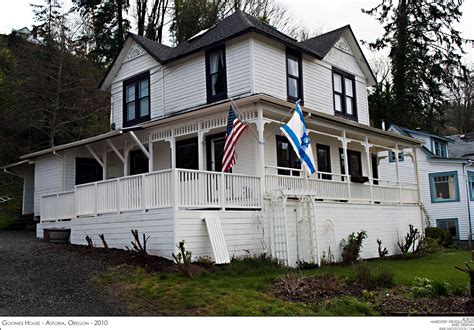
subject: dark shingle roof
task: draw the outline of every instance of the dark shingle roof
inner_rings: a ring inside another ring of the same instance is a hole
[[[254,32],[262,34],[285,43],[288,47],[297,49],[307,53],[320,59],[324,56],[311,47],[297,41],[256,18],[241,11],[236,11],[235,13],[220,21],[200,36],[194,37],[182,42],[175,47],[171,48],[132,33],[128,33],[133,39],[145,49],[157,60],[161,63],[170,62],[206,48],[218,43],[248,32]]]
[[[342,27],[317,36],[307,40],[303,41],[302,44],[310,48],[319,53],[321,57],[324,57],[332,48],[335,44],[341,37],[344,32],[350,27],[347,25]]]
[[[474,159],[474,133],[467,133],[469,134],[455,135],[449,136],[447,137],[453,141],[448,144],[449,153],[450,157]]]

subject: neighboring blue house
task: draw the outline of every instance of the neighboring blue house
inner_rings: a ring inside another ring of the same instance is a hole
[[[469,240],[472,236],[473,219],[471,214],[474,210],[474,134],[458,135],[443,137],[417,130],[412,130],[392,124],[389,131],[424,141],[422,148],[417,149],[417,154],[415,158],[413,153],[399,153],[400,180],[404,182],[416,183],[414,171],[408,170],[413,167],[413,162],[417,158],[418,166],[418,178],[420,189],[420,198],[424,206],[425,214],[430,225],[440,227],[449,231],[456,240]],[[380,179],[385,180],[391,180],[396,178],[396,161],[394,152],[379,153],[379,163]]]

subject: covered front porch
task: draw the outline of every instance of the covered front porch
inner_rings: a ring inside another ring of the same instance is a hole
[[[289,107],[287,102],[259,98],[259,102],[237,101],[241,119],[250,125],[237,144],[237,163],[230,173],[221,173],[220,168],[229,102],[196,112],[192,112],[127,129],[113,136],[83,144],[62,151],[65,177],[74,176],[74,184],[69,183],[70,188],[40,196],[40,222],[50,222],[128,212],[147,212],[154,209],[195,210],[261,210],[265,200],[277,195],[284,195],[290,197],[306,196],[320,202],[383,204],[397,205],[418,203],[418,188],[416,184],[399,181],[379,180],[378,165],[382,152],[387,150],[396,154],[404,153],[405,157],[415,157],[416,140],[405,138],[332,116],[319,114],[303,108],[318,169],[317,173],[308,177],[303,171],[288,142],[280,133],[279,127],[288,116]],[[398,178],[400,174],[397,157],[396,161]]]

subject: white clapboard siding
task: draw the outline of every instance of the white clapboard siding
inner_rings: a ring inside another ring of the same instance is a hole
[[[254,93],[262,93],[285,99],[287,94],[286,79],[286,53],[285,48],[283,45],[260,38],[255,38],[253,42],[253,49],[254,89]]]
[[[176,62],[172,62],[164,68],[164,97],[164,114],[167,115],[174,112],[206,104],[206,85],[205,62],[204,52],[199,53]]]
[[[468,198],[466,190],[466,179],[463,173],[463,167],[461,163],[435,162],[431,162],[427,159],[427,155],[419,149],[417,151],[419,182],[419,187],[422,201],[429,213],[431,220],[431,226],[436,226],[436,219],[449,219],[453,218],[458,219],[459,235],[461,240],[467,240],[469,233],[468,211],[467,200]],[[460,201],[455,202],[435,203],[431,203],[431,194],[429,180],[429,173],[448,172],[457,171],[458,175],[458,183],[459,187]],[[401,181],[411,182],[415,182],[414,167],[411,157],[405,156],[405,160],[400,162],[400,173]],[[388,180],[396,180],[396,162],[390,163],[387,158],[380,161],[379,171],[381,179]],[[379,154],[379,156],[386,156],[387,152]]]
[[[131,241],[134,241],[130,230],[138,230],[141,238],[143,233],[150,238],[147,243],[147,248],[149,253],[162,256],[170,259],[173,248],[173,213],[171,208],[166,209],[155,210],[145,213],[140,212],[134,213],[130,213],[116,214],[91,218],[79,218],[72,221],[71,244],[86,245],[85,237],[88,235],[93,241],[96,246],[101,247],[102,245],[99,235],[103,233],[109,247],[123,249],[127,247],[132,248]]]
[[[303,55],[303,77],[304,101],[304,105],[317,111],[329,114],[334,114],[332,83],[332,67],[308,55]]]
[[[233,97],[251,94],[251,72],[250,55],[251,57],[250,39],[246,36],[244,39],[236,42],[234,41],[227,43],[225,51],[226,55],[227,75],[227,82],[228,96]]]
[[[44,156],[38,157],[35,161],[34,191],[34,212],[35,216],[39,216],[40,212],[40,199],[42,195],[60,192],[65,190],[64,185],[63,159],[53,154],[49,154]]]
[[[204,218],[204,219],[211,244],[215,262],[217,264],[223,264],[230,263],[230,259],[227,248],[225,239],[220,221],[217,216],[208,216]]]

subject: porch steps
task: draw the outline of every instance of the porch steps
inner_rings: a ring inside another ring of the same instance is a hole
[[[215,259],[215,264],[223,264],[230,263],[230,259],[224,236],[221,224],[219,218],[216,216],[208,216],[203,219],[206,225]]]
[[[12,197],[8,196],[0,196],[0,204],[3,203],[7,202],[13,199]]]
[[[290,259],[288,243],[288,232],[286,214],[286,204],[287,196],[273,196],[271,200],[272,210],[272,235],[273,240],[272,247],[273,256],[279,260],[284,262],[288,266],[290,266]]]

